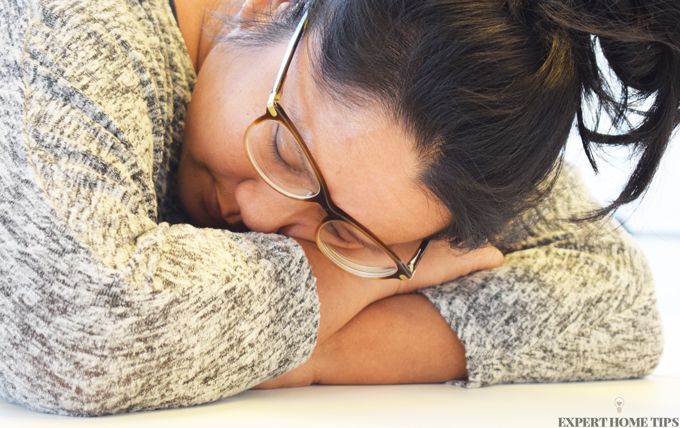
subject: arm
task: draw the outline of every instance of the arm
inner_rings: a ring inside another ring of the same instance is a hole
[[[316,280],[303,250],[292,240],[281,236],[246,234],[158,222],[157,190],[172,189],[174,182],[161,183],[172,157],[170,148],[179,142],[165,127],[181,132],[182,108],[189,96],[191,64],[174,47],[179,38],[171,15],[157,1],[131,5],[113,0],[64,8],[53,2],[14,3],[0,10],[0,43],[7,51],[0,61],[6,96],[0,104],[0,204],[3,212],[0,231],[0,398],[42,411],[88,415],[197,404],[227,397],[305,362],[319,337],[328,337],[373,300],[384,297],[385,287],[358,287],[356,279],[329,278],[334,272],[315,265]],[[157,67],[159,58],[177,66]],[[349,304],[339,314],[338,300]],[[77,38],[79,49],[70,48]]]
[[[507,255],[503,266],[489,271],[479,272],[447,284],[418,291],[420,297],[426,297],[456,336],[456,340],[436,327],[430,306],[414,301],[397,303],[401,298],[393,297],[375,303],[364,310],[341,331],[319,346],[306,369],[261,385],[265,388],[306,385],[312,383],[423,382],[459,379],[466,387],[505,383],[617,379],[644,376],[652,371],[659,359],[662,341],[651,276],[642,255],[632,242],[610,224],[599,222],[592,225],[566,224],[573,229],[568,233],[561,229],[531,236],[540,246],[526,248],[527,244],[518,244],[519,249]],[[461,347],[452,346],[456,341],[464,344],[465,356]],[[462,375],[462,365],[467,365],[467,376]],[[417,307],[416,317],[408,312]],[[450,366],[439,366],[447,359]],[[434,346],[452,349],[447,351]]]
[[[464,348],[455,334],[433,305],[423,296],[416,294],[406,294],[383,299],[368,306],[339,331],[317,347],[308,362],[276,379],[259,385],[257,389],[303,386],[313,384],[381,384],[424,383],[442,382],[466,377],[466,365]]]
[[[486,247],[470,251],[461,251],[453,249],[445,242],[435,242],[431,243],[426,254],[420,264],[417,275],[412,279],[407,281],[395,280],[376,280],[362,279],[340,269],[319,252],[315,244],[304,241],[300,241],[319,281],[317,284],[318,294],[321,301],[321,316],[322,322],[317,343],[323,343],[368,306],[385,298],[408,293],[458,278],[480,270],[490,269],[499,266],[503,260],[502,254],[495,247]],[[446,259],[446,263],[440,262]]]
[[[352,275],[340,269],[319,252],[315,244],[301,240],[299,244],[303,247],[317,279],[317,291],[320,304],[320,323],[318,334],[317,343],[322,343],[339,330],[356,315],[367,306],[376,301],[395,294],[399,286],[398,280],[374,281],[363,279]]]
[[[415,278],[409,281],[399,281],[397,293],[403,296],[378,301],[363,311],[341,331],[331,337],[328,341],[320,340],[310,360],[305,364],[277,378],[259,384],[256,388],[268,388],[309,385],[316,377],[316,366],[322,355],[332,354],[329,359],[334,358],[343,347],[338,342],[345,343],[353,347],[353,352],[344,353],[351,358],[360,357],[360,337],[375,343],[385,345],[373,347],[371,358],[382,359],[390,359],[389,355],[379,355],[380,351],[390,347],[394,349],[408,348],[410,339],[423,340],[421,357],[426,358],[443,351],[439,346],[451,348],[452,342],[456,342],[455,335],[442,324],[443,319],[434,311],[432,305],[418,295],[407,294],[433,284],[445,283],[477,271],[483,271],[500,266],[503,261],[502,254],[492,246],[462,253],[451,249],[448,244],[441,242],[432,242]],[[405,328],[373,329],[373,324],[381,322],[388,325],[397,324]],[[465,367],[461,346],[452,357]],[[387,379],[393,366],[386,366],[385,371],[373,373]],[[415,360],[417,356],[413,353],[410,357]],[[421,374],[417,372],[413,375],[418,378]],[[437,370],[446,368],[439,366]],[[350,355],[355,351],[357,355]]]
[[[466,365],[464,349],[457,337],[436,309],[425,297],[415,294],[408,294],[388,298],[372,304],[350,321],[344,328],[318,347],[319,352],[314,356],[314,383],[325,384],[377,384],[432,383],[464,378],[466,374]]]
[[[14,3],[0,11],[0,42],[7,50],[0,63],[8,90],[1,104],[0,202],[4,211],[0,231],[0,397],[45,412],[90,415],[199,404],[227,397],[296,367],[308,359],[318,339],[325,340],[368,305],[397,291],[401,283],[360,280],[341,272],[309,247],[306,254],[291,238],[253,233],[243,234],[158,221],[158,195],[174,187],[169,174],[183,126],[181,121],[193,79],[190,62],[177,47],[181,37],[164,2],[145,2],[132,6],[124,2],[104,0],[64,9],[54,2]],[[174,66],[157,67],[160,59]],[[77,39],[78,49],[70,48]]]

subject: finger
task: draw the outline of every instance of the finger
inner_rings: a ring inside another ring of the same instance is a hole
[[[488,246],[473,250],[461,256],[461,258],[466,268],[466,272],[463,274],[467,274],[478,271],[495,268],[501,265],[504,259],[503,255],[496,247]]]
[[[477,271],[499,267],[503,261],[503,254],[495,247],[489,246],[471,250],[452,249],[448,243],[439,243],[434,247],[432,252],[426,254],[423,259],[414,278],[400,285],[400,292],[409,292],[416,289],[429,287],[453,280]]]

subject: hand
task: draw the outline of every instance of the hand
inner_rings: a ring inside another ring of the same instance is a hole
[[[501,265],[503,261],[503,255],[496,247],[488,246],[472,250],[463,250],[452,248],[448,242],[442,241],[433,241],[429,245],[424,256],[417,269],[416,273],[412,279],[400,281],[396,294],[403,294],[410,293],[418,289],[431,287],[450,281],[477,271],[495,268]]]

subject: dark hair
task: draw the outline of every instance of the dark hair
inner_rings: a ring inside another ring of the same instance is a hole
[[[563,149],[575,117],[583,146],[593,168],[598,171],[591,145],[632,145],[639,155],[637,165],[620,195],[608,206],[585,215],[581,220],[600,218],[643,194],[651,181],[673,131],[680,121],[680,3],[676,0],[415,0],[311,0],[309,32],[320,42],[313,76],[323,88],[348,103],[379,102],[413,137],[425,167],[421,182],[449,208],[454,221],[438,235],[459,246],[472,248],[494,239],[506,223],[534,204],[550,190],[562,162]],[[301,14],[305,2],[299,2],[282,15],[259,27],[254,42],[277,40],[283,30],[291,30]],[[607,83],[596,59],[597,43],[620,81],[619,93]],[[599,133],[598,128],[601,112],[608,114],[617,130],[628,128],[617,134]],[[594,101],[597,107],[594,128],[586,127],[582,104]],[[654,101],[645,112],[635,107],[644,100]],[[643,118],[636,127],[631,123],[633,113]]]

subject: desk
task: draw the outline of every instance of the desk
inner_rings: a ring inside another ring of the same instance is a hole
[[[68,428],[87,427],[240,427],[297,427],[349,427],[353,428],[398,427],[559,427],[559,417],[627,417],[680,417],[680,377],[662,376],[651,376],[646,379],[604,382],[545,384],[504,385],[468,390],[442,384],[428,385],[350,386],[320,386],[275,390],[249,391],[215,403],[188,408],[94,418],[71,418],[33,413],[20,407],[0,402],[0,427],[30,427]],[[614,401],[618,397],[624,398],[622,413],[618,415]]]

